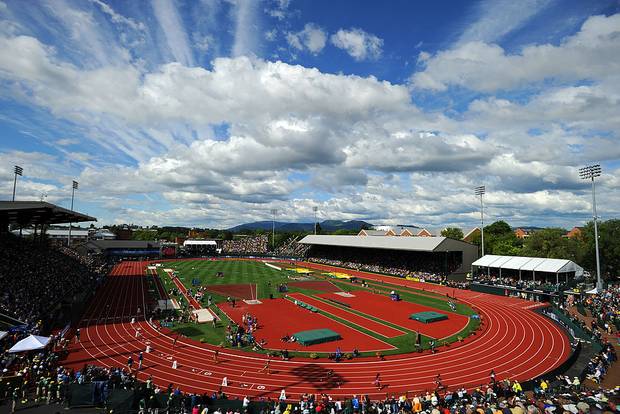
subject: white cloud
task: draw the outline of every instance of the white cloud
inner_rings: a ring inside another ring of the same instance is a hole
[[[354,28],[349,30],[341,29],[331,36],[330,40],[334,46],[344,50],[356,60],[377,59],[381,56],[382,52],[383,40],[374,35],[357,28]]]
[[[47,0],[42,4],[48,10],[53,23],[58,21],[58,25],[51,24],[53,30],[65,37],[71,42],[73,51],[78,56],[83,66],[88,67],[97,67],[124,64],[130,60],[129,52],[124,48],[113,43],[111,44],[106,36],[99,28],[97,21],[92,12],[72,7],[64,0],[51,1]]]
[[[532,18],[549,6],[556,0],[524,0],[517,2],[510,0],[486,0],[479,2],[476,6],[476,12],[475,21],[466,28],[460,36],[457,44],[463,44],[474,41],[491,42],[495,42],[499,40],[507,34],[523,26]]]
[[[183,22],[174,3],[170,0],[154,0],[152,4],[154,14],[159,24],[163,36],[163,40],[167,43],[168,49],[174,60],[188,66],[194,66],[194,57],[190,47],[188,37],[184,27]]]
[[[278,30],[274,28],[274,29],[267,31],[264,34],[265,39],[271,42],[276,40],[278,32]]]
[[[233,13],[235,26],[234,33],[234,42],[232,52],[232,56],[252,56],[258,54],[260,32],[260,22],[258,16],[258,8],[259,2],[251,0],[235,0]]]
[[[67,146],[76,145],[80,143],[80,140],[76,139],[68,138],[63,138],[65,139],[60,139],[56,141],[56,144],[62,146]]]
[[[304,27],[304,29],[298,32],[288,32],[286,38],[290,46],[298,50],[306,50],[315,55],[321,52],[325,46],[327,39],[327,34],[322,28],[312,23],[307,23]]]
[[[413,74],[411,79],[413,86],[420,89],[445,90],[452,85],[485,92],[521,87],[527,83],[540,82],[547,80],[570,81],[604,79],[620,72],[620,43],[617,38],[620,31],[620,13],[609,17],[601,16],[590,17],[583,25],[578,33],[567,38],[558,46],[548,44],[525,46],[520,53],[508,54],[498,45],[481,42],[469,42],[446,51],[441,51],[425,61],[425,70]]]
[[[202,52],[207,52],[211,49],[213,42],[214,44],[214,39],[210,36],[204,35],[194,34],[193,39],[193,47]]]
[[[131,18],[126,17],[118,13],[110,6],[104,2],[100,0],[90,0],[95,4],[107,15],[108,15],[113,22],[117,23],[122,24],[134,30],[139,31],[145,31],[146,27],[143,23]]]
[[[428,65],[422,75],[442,89],[468,78],[467,87],[528,83],[536,63],[549,73],[559,70],[530,56],[543,56],[548,52],[564,59],[568,51],[583,53],[565,73],[586,73],[594,61],[590,82],[580,82],[581,76],[563,75],[561,84],[543,84],[535,94],[518,100],[506,95],[476,97],[462,113],[423,112],[412,103],[410,87],[367,77],[324,73],[317,69],[241,56],[214,59],[207,69],[177,62],[160,65],[123,61],[108,65],[81,66],[33,36],[0,36],[0,80],[4,83],[3,99],[14,99],[53,119],[54,131],[43,134],[33,126],[22,127],[54,154],[0,152],[0,195],[10,194],[12,163],[23,163],[27,173],[21,195],[38,198],[37,191],[49,190],[62,202],[68,183],[77,176],[82,197],[101,207],[102,219],[143,223],[227,226],[268,216],[269,208],[279,208],[283,219],[304,219],[312,216],[311,206],[318,202],[322,217],[431,225],[472,224],[478,207],[471,188],[482,183],[487,184],[490,217],[525,223],[574,224],[588,218],[587,184],[578,180],[575,167],[591,161],[620,159],[617,132],[620,128],[620,80],[611,72],[618,64],[615,56],[608,56],[608,72],[596,62],[600,54],[613,51],[613,18],[591,18],[579,33],[557,46],[533,45],[515,56],[486,43],[459,47],[462,54],[471,47],[481,62],[500,63],[497,70],[477,78],[469,66],[447,66],[464,74],[439,76],[432,66],[444,51],[432,56],[420,52],[419,63]],[[618,213],[616,168],[601,176],[601,210],[606,217]],[[500,73],[515,58],[517,75]],[[296,37],[302,50],[312,51],[301,32]],[[0,120],[7,122],[14,114],[3,110]],[[372,57],[367,46],[357,56]],[[69,124],[75,130],[65,131],[55,127]],[[91,142],[74,142],[76,135]]]

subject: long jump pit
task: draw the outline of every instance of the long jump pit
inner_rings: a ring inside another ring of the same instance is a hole
[[[207,309],[197,309],[199,310],[194,310],[193,313],[195,316],[198,323],[203,323],[212,322],[215,318],[213,314]]]

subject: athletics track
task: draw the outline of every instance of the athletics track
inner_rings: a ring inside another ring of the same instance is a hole
[[[488,382],[488,373],[494,368],[498,379],[509,378],[524,381],[548,372],[564,362],[570,353],[570,345],[566,336],[556,324],[530,310],[537,306],[532,302],[459,290],[372,274],[350,271],[357,276],[386,283],[390,281],[412,287],[453,295],[475,307],[482,316],[482,328],[476,336],[462,344],[440,347],[438,354],[420,353],[387,356],[383,362],[373,357],[337,363],[325,360],[295,358],[290,361],[273,360],[271,364],[272,374],[259,373],[267,356],[227,349],[219,351],[219,362],[212,361],[214,347],[181,337],[173,350],[173,340],[178,336],[165,329],[158,331],[141,317],[133,325],[129,322],[139,306],[143,310],[148,302],[144,270],[147,262],[125,262],[116,266],[91,303],[81,322],[81,343],[71,345],[69,355],[61,364],[80,370],[86,363],[112,367],[125,367],[128,356],[144,350],[148,343],[153,351],[144,355],[144,368],[137,376],[143,381],[151,374],[156,385],[163,388],[172,383],[187,392],[216,392],[220,387],[225,376],[229,384],[222,390],[231,396],[277,397],[284,388],[289,398],[298,399],[305,392],[324,391],[333,396],[349,396],[353,394],[368,394],[371,398],[384,397],[385,393],[420,392],[433,389],[435,375],[440,374],[448,387],[462,386],[471,389]],[[378,371],[386,388],[379,393],[372,383]],[[307,263],[307,267],[320,267],[324,270],[343,270]],[[324,382],[327,370],[334,371],[329,383]],[[173,359],[178,361],[178,369],[171,369]]]

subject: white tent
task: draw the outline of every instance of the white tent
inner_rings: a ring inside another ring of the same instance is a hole
[[[0,331],[0,340],[4,338],[4,337],[8,335],[8,332],[4,331]]]
[[[527,271],[532,272],[534,280],[536,277],[536,273],[556,273],[556,283],[559,282],[559,274],[563,274],[568,282],[568,273],[574,273],[574,277],[582,277],[584,270],[572,261],[565,259],[556,259],[533,257],[507,256],[493,255],[485,255],[472,263],[472,266],[483,267],[487,268],[487,271],[492,268],[498,269],[500,278],[502,274],[502,269],[506,269],[519,271],[519,279],[521,279],[521,271]]]
[[[42,349],[46,347],[50,340],[50,338],[41,336],[30,335],[30,336],[16,343],[9,351],[11,353],[23,352]]]
[[[586,294],[598,294],[598,290],[596,287],[588,291],[586,291]]]

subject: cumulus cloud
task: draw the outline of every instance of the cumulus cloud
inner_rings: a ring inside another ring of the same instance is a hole
[[[620,72],[620,43],[617,36],[620,31],[620,14],[609,16],[594,16],[587,19],[579,32],[567,38],[559,45],[544,44],[526,46],[519,53],[509,54],[500,46],[479,41],[468,42],[449,50],[439,52],[424,61],[425,69],[413,74],[411,78],[412,85],[416,88],[442,91],[453,85],[484,92],[513,89],[528,83],[548,80],[571,81],[604,79]]]
[[[382,55],[383,40],[374,35],[357,28],[353,28],[348,30],[341,29],[331,36],[330,40],[334,46],[344,50],[357,61],[378,59]]]
[[[320,27],[312,23],[309,23],[304,26],[304,29],[298,32],[291,32],[287,33],[287,41],[290,46],[301,51],[306,50],[315,55],[321,52],[326,45],[327,35],[325,31]]]
[[[226,226],[269,217],[269,208],[279,208],[283,219],[302,220],[313,216],[311,207],[317,204],[323,218],[364,219],[377,222],[468,225],[476,220],[477,202],[471,188],[486,183],[490,219],[522,220],[523,224],[574,224],[589,218],[587,184],[578,179],[575,167],[586,163],[620,159],[618,143],[620,92],[615,43],[616,17],[591,17],[578,32],[558,45],[531,45],[512,55],[494,44],[466,42],[450,50],[419,54],[418,63],[424,69],[413,76],[412,84],[396,84],[368,76],[333,74],[289,63],[244,56],[216,58],[206,67],[192,67],[180,43],[173,42],[180,57],[175,63],[141,62],[115,58],[114,48],[96,64],[81,65],[58,48],[31,33],[0,35],[0,76],[5,100],[14,100],[48,118],[59,131],[43,133],[6,110],[0,114],[0,120],[17,124],[52,153],[0,151],[0,194],[5,198],[10,192],[12,164],[21,163],[27,171],[19,194],[37,199],[40,191],[49,191],[63,204],[72,178],[80,181],[80,196],[98,206],[103,220],[143,223]],[[455,85],[488,92],[468,99],[459,114],[449,111],[425,112],[412,103],[418,88],[441,90]],[[382,40],[358,29],[341,30],[329,39],[359,60],[376,58],[381,54]],[[252,55],[249,33],[258,33],[248,4],[240,1],[231,6],[236,25],[233,34],[239,55]],[[313,24],[290,34],[291,49],[320,53],[327,41]],[[620,213],[618,191],[602,191],[600,208],[607,216]],[[491,92],[541,81],[538,90],[514,100],[509,93],[496,96]],[[605,168],[599,184],[606,189],[618,188],[617,167]],[[132,26],[113,10],[102,11],[115,25]],[[201,49],[199,38],[191,34],[193,52]],[[202,49],[211,48],[209,38]],[[170,39],[183,39],[169,32]],[[604,54],[606,69],[599,61]]]

